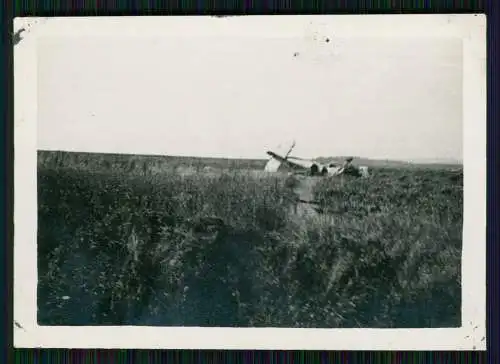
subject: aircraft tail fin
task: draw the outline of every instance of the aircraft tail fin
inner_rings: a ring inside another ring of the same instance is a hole
[[[266,164],[264,170],[267,172],[277,172],[281,164],[282,163],[278,160],[273,158],[270,158]]]
[[[280,155],[276,153],[269,151],[267,153],[270,157],[270,158],[266,164],[264,170],[268,172],[277,172],[282,163],[285,162],[295,146],[295,140],[291,143],[291,145],[283,156]],[[280,149],[282,148],[277,148]]]

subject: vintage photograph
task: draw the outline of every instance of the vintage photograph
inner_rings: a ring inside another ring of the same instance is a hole
[[[270,26],[244,32],[241,17],[225,18],[206,17],[200,31],[175,32],[166,25],[163,32],[73,35],[52,33],[36,38],[36,151],[36,227],[36,326],[113,326],[323,329],[374,329],[459,328],[463,326],[464,172],[464,148],[464,40],[457,36],[388,36],[366,33],[353,36],[335,32],[314,17],[303,17],[292,30],[269,32]],[[20,47],[32,34],[17,28],[15,47]]]

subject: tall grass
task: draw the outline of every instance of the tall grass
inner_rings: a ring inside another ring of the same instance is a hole
[[[288,213],[292,194],[283,176],[236,172],[186,174],[112,170],[91,171],[66,163],[40,163],[38,181],[39,194],[38,269],[39,273],[38,318],[40,324],[65,325],[107,325],[260,326],[287,327],[425,327],[460,326],[461,289],[460,276],[462,213],[462,181],[445,171],[380,171],[372,179],[324,179],[316,187],[315,194],[326,213],[298,220]]]

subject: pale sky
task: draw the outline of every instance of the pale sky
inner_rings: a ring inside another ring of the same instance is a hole
[[[254,37],[122,37],[59,37],[40,41],[38,55],[38,149],[120,153],[157,154],[239,158],[266,158],[265,151],[294,139],[298,142],[294,154],[305,157],[346,155],[403,160],[444,159],[462,160],[462,45],[459,38],[337,38],[327,39]]]

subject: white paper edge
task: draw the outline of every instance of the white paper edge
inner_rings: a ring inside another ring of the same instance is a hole
[[[485,269],[486,231],[486,16],[479,15],[379,15],[257,16],[217,18],[213,17],[105,17],[71,18],[15,18],[14,30],[28,24],[32,25],[14,51],[15,98],[14,247],[14,346],[20,348],[108,348],[195,349],[300,349],[323,350],[485,350],[486,299]],[[464,213],[462,283],[463,289],[462,312],[463,324],[462,328],[426,329],[322,329],[147,327],[121,326],[95,327],[54,327],[37,325],[36,312],[37,257],[36,252],[37,208],[36,178],[37,164],[37,38],[48,36],[167,36],[176,37],[193,36],[210,38],[219,35],[235,37],[248,36],[277,37],[303,37],[314,33],[326,34],[332,37],[384,36],[393,37],[459,37],[463,39],[463,85]]]

